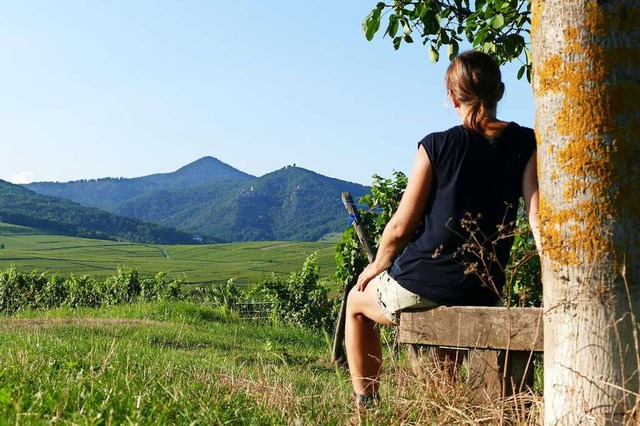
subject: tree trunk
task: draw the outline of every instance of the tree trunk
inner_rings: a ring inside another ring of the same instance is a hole
[[[640,0],[532,0],[532,54],[534,66],[535,126],[538,139],[538,155],[545,321],[544,364],[545,424],[616,424],[629,421],[637,407],[639,394],[637,319],[640,314],[640,162]]]

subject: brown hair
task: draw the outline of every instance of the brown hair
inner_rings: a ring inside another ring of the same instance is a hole
[[[452,61],[445,74],[445,83],[450,96],[460,103],[468,107],[470,111],[463,121],[463,125],[467,128],[478,133],[483,131],[482,122],[488,115],[495,112],[497,105],[504,93],[504,85],[501,80],[501,74],[498,64],[486,53],[471,50],[457,55]]]

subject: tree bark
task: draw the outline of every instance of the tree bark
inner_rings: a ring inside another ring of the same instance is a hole
[[[640,314],[640,164],[640,0],[532,0],[532,54],[534,66],[535,126],[538,142],[538,163],[544,294],[544,368],[545,424],[618,424],[628,421],[638,404],[639,380],[637,321]]]

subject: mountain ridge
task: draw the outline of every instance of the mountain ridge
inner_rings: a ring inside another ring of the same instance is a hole
[[[37,228],[64,235],[97,239],[122,240],[145,243],[180,244],[195,244],[192,234],[160,225],[120,216],[92,207],[86,207],[72,201],[65,199],[38,194],[24,187],[0,180],[0,222]],[[216,239],[209,239],[209,242],[221,242]]]
[[[156,174],[134,178],[107,178],[75,181],[64,183],[36,182],[22,186],[41,194],[65,198],[87,206],[96,207],[118,215],[154,223],[194,234],[210,235],[229,241],[296,240],[315,241],[328,234],[344,231],[348,222],[340,197],[341,192],[350,191],[355,199],[369,192],[370,187],[322,175],[314,171],[290,165],[258,177],[245,173],[213,157],[205,156],[172,172]]]

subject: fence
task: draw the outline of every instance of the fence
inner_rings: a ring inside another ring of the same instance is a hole
[[[275,302],[263,301],[259,301],[255,302],[246,302],[236,303],[232,309],[239,313],[240,319],[254,321],[270,321],[273,319],[272,314]]]

